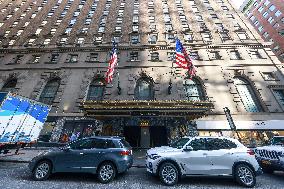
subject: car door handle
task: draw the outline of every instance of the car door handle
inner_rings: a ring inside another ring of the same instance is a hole
[[[203,153],[203,155],[209,155],[207,153]]]
[[[83,155],[85,154],[81,152],[81,153],[78,154]]]

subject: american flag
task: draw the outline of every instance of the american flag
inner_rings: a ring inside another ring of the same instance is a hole
[[[114,69],[114,68],[117,63],[118,59],[117,54],[116,44],[113,40],[113,46],[112,48],[111,57],[109,61],[108,69],[106,73],[106,81],[107,83],[111,83],[113,79]]]
[[[191,78],[196,75],[196,70],[189,55],[187,54],[186,50],[183,46],[179,39],[176,39],[176,64],[180,67],[188,70],[189,77]]]

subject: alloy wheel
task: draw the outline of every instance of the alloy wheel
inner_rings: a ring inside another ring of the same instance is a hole
[[[48,162],[44,161],[44,162],[39,163],[34,172],[34,178],[37,180],[43,180],[47,178],[49,176],[50,172],[50,164]]]
[[[177,183],[178,179],[178,171],[176,167],[171,163],[166,163],[163,165],[162,166],[160,170],[160,177],[163,183],[167,185],[173,185]]]
[[[236,169],[235,176],[236,174],[236,181],[240,184],[247,187],[251,187],[255,186],[256,182],[255,174],[254,173],[252,169],[248,166],[244,164],[241,164],[237,166]]]

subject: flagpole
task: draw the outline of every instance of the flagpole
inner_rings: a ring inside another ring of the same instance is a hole
[[[116,47],[117,59],[116,65],[117,69],[117,74],[118,83],[117,87],[118,91],[118,95],[122,94],[121,93],[120,80],[119,70],[118,69],[119,69],[118,66],[118,42],[117,44],[114,37],[113,40],[115,49]]]

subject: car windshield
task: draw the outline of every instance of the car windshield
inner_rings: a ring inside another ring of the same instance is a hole
[[[187,138],[182,138],[180,139],[175,142],[171,144],[170,143],[170,147],[176,148],[180,149],[184,147],[184,145],[191,139]]]
[[[271,143],[273,145],[284,145],[284,137],[274,137]]]

